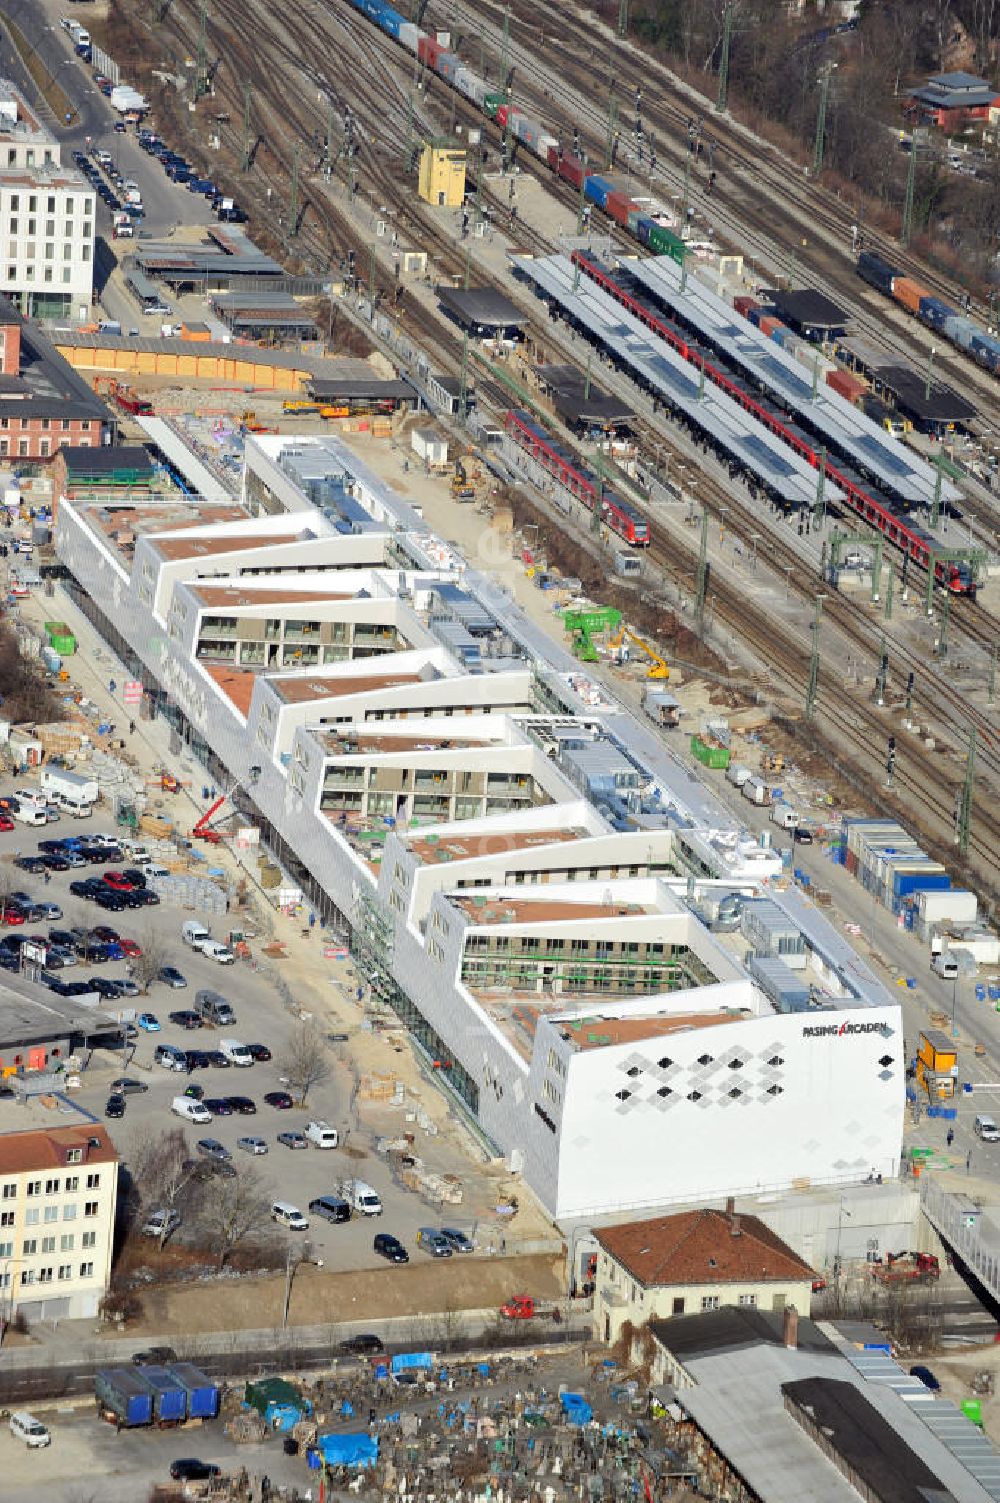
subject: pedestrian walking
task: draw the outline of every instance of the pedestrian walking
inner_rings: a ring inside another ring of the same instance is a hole
[[[136,728],[136,722],[132,719],[129,724],[129,733],[130,737],[135,734]]]
[[[971,1148],[967,1154],[966,1169],[968,1174],[971,1169]]]
[[[50,871],[46,868],[43,873],[43,881],[45,885],[49,884],[51,880],[51,875]]]
[[[949,1128],[946,1137],[946,1144],[949,1149],[952,1147],[955,1135],[953,1128]]]

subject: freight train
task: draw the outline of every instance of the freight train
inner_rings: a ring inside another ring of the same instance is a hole
[[[859,255],[856,269],[859,276],[879,291],[899,304],[929,327],[972,356],[991,373],[1000,374],[1000,339],[985,333],[970,319],[938,298],[874,252],[864,251]]]
[[[600,174],[591,171],[580,156],[565,152],[559,140],[543,126],[511,105],[505,89],[493,89],[455,54],[447,50],[437,40],[381,0],[347,0],[350,4],[471,102],[520,146],[528,149],[562,179],[581,192],[585,201],[598,207],[654,253],[668,255],[681,264],[687,251],[683,240]]]
[[[575,251],[572,258],[574,264],[624,308],[734,400],[758,422],[792,448],[817,471],[823,462],[817,444],[801,427],[754,394],[720,364],[707,359],[701,351],[693,347],[680,330],[622,287],[602,264],[583,252]],[[920,567],[929,569],[931,551],[939,545],[935,539],[909,517],[903,507],[864,480],[844,463],[826,458],[825,472],[831,483],[842,490],[845,503],[862,519],[876,529]],[[974,573],[966,563],[935,562],[935,579],[953,593],[976,597]]]
[[[632,503],[606,486],[568,450],[543,429],[530,412],[513,409],[508,412],[505,423],[507,434],[554,478],[556,482],[583,503],[592,514],[599,508],[602,522],[613,532],[633,546],[649,547],[651,542],[649,522]]]

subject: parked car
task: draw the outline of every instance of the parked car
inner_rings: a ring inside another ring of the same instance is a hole
[[[301,1131],[290,1130],[277,1133],[277,1142],[286,1147],[295,1150],[308,1148],[308,1143],[306,1137]]]
[[[204,1097],[204,1088],[196,1084],[189,1084],[186,1088],[182,1095],[198,1102],[202,1102]]]
[[[393,1263],[401,1264],[409,1262],[408,1254],[402,1243],[393,1235],[386,1233],[379,1233],[374,1237],[373,1248],[375,1253]]]
[[[233,1110],[227,1098],[204,1098],[203,1103],[206,1108],[211,1111],[214,1117],[218,1117],[229,1116],[233,1114]]]
[[[170,1022],[189,1031],[202,1028],[202,1021],[198,1014],[188,1009],[171,1012],[168,1017]]]
[[[237,1139],[237,1148],[256,1156],[265,1155],[268,1151],[267,1144],[262,1138],[255,1136],[242,1136]]]
[[[172,989],[183,989],[187,987],[187,980],[178,969],[171,965],[166,965],[159,971],[159,979]]]
[[[135,1366],[162,1366],[177,1362],[178,1356],[175,1350],[169,1346],[161,1345],[134,1353],[131,1360]]]
[[[287,1110],[292,1108],[293,1104],[292,1097],[286,1091],[276,1090],[265,1094],[263,1099],[265,1103],[278,1110]]]
[[[379,1354],[385,1350],[381,1338],[372,1333],[362,1333],[349,1338],[340,1343],[340,1350],[360,1355]]]
[[[265,1046],[258,1043],[251,1043],[246,1046],[253,1058],[255,1063],[268,1062],[272,1059],[272,1052]]]
[[[161,1025],[156,1015],[150,1012],[141,1012],[138,1017],[138,1025],[140,1029],[148,1033],[161,1032]]]
[[[434,1258],[451,1257],[454,1250],[438,1228],[423,1227],[418,1230],[417,1237],[417,1245]]]
[[[457,1228],[441,1227],[441,1234],[456,1253],[470,1254],[474,1252],[474,1244],[466,1234]]]
[[[143,1235],[152,1237],[165,1238],[180,1226],[182,1218],[179,1212],[172,1208],[166,1209],[153,1209],[147,1216],[142,1227]]]
[[[112,1091],[118,1091],[124,1094],[139,1094],[147,1092],[149,1087],[146,1082],[135,1078],[123,1076],[112,1081],[111,1086]]]
[[[236,1095],[226,1098],[232,1111],[240,1115],[255,1115],[257,1110],[255,1103],[252,1098],[244,1095]]]
[[[197,1481],[208,1481],[220,1474],[220,1469],[218,1465],[195,1458],[180,1458],[171,1462],[169,1469],[171,1479],[184,1482]]]
[[[119,1093],[115,1093],[110,1095],[106,1103],[105,1110],[105,1114],[108,1118],[115,1119],[120,1119],[124,1117],[126,1109],[126,1099],[124,1095]]]
[[[196,1151],[204,1158],[217,1162],[228,1162],[231,1158],[231,1153],[221,1142],[213,1138],[205,1138],[197,1140]]]

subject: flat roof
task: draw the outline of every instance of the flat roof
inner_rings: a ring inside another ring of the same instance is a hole
[[[136,445],[96,445],[92,446],[62,446],[59,452],[67,471],[67,478],[70,484],[76,483],[78,477],[107,477],[123,471],[133,472],[137,475],[152,478],[154,466],[149,454],[144,447]]]
[[[380,674],[309,677],[278,676],[270,677],[269,681],[277,694],[288,704],[298,704],[324,698],[352,697],[383,689],[389,689],[426,682],[418,673],[394,672],[388,670]]]
[[[800,325],[827,329],[843,327],[849,320],[848,313],[826,295],[814,289],[776,290],[768,293],[771,302],[791,321]]]
[[[608,903],[576,902],[569,900],[528,900],[504,898],[491,898],[474,895],[465,897],[452,897],[451,902],[467,914],[474,926],[517,923],[525,924],[606,919],[647,915],[658,911],[646,905],[612,901]]]
[[[909,367],[897,364],[887,364],[879,367],[878,376],[883,385],[893,392],[900,407],[920,420],[947,422],[967,422],[975,418],[977,411],[974,405],[959,395],[948,384],[932,381],[929,399],[926,393],[926,377]],[[950,491],[954,498],[961,495],[945,481],[941,494]]]
[[[697,277],[689,276],[681,292],[682,270],[668,256],[621,261],[621,269],[673,311],[753,381],[778,398],[798,418],[844,456],[909,503],[931,502],[939,477],[930,464],[821,380],[813,396],[813,372],[740,315]],[[945,499],[956,500],[960,493],[946,482],[941,492]]]
[[[5,980],[0,985],[0,1049],[10,1049],[22,1045],[60,1039],[70,1033],[79,1033],[88,1037],[112,1030],[118,1026],[115,1018],[103,1004],[98,1007],[83,1004],[75,998],[59,996],[41,984],[19,979]]]
[[[408,381],[368,375],[364,377],[351,376],[311,379],[308,384],[311,393],[316,400],[356,397],[399,401],[416,399],[416,390]]]
[[[436,288],[436,294],[440,303],[463,323],[498,328],[524,326],[525,317],[514,303],[493,287],[458,289],[441,285]]]
[[[557,255],[538,258],[528,256],[513,258],[522,273],[595,337],[665,401],[684,412],[693,423],[787,504],[814,506],[818,481],[817,472],[797,453],[757,422],[732,398],[708,381],[702,390],[698,371],[668,344],[655,336],[636,318],[586,276],[579,276],[567,257]],[[825,493],[831,501],[841,501],[840,489],[828,479]]]
[[[743,1021],[743,1014],[735,1011],[704,1013],[679,1013],[674,1015],[614,1017],[597,1015],[556,1020],[555,1025],[563,1037],[581,1051],[599,1048],[613,1047],[642,1040],[668,1036],[678,1032],[689,1032]],[[698,982],[698,988],[707,983]]]
[[[448,861],[475,859],[523,850],[537,849],[586,838],[591,832],[581,828],[558,828],[545,830],[509,830],[465,835],[423,836],[407,837],[406,846],[422,865],[433,865]]]
[[[249,584],[234,586],[215,586],[198,583],[189,585],[190,593],[204,605],[215,608],[249,608],[262,606],[310,603],[340,602],[358,599],[357,595],[324,590],[308,591],[293,590],[285,586],[269,589],[259,584]]]
[[[367,754],[410,754],[418,752],[451,751],[502,746],[503,742],[457,736],[422,736],[412,734],[397,736],[387,733],[355,734],[345,731],[333,731],[324,737],[324,744],[328,753],[343,756],[363,756]]]
[[[211,502],[225,502],[233,499],[233,494],[213,473],[166,420],[153,416],[138,415],[136,420],[149,439],[179,473],[196,494]]]
[[[195,536],[180,538],[156,536],[153,541],[158,552],[166,561],[179,561],[183,559],[241,553],[271,546],[280,546],[307,540],[315,535],[310,531],[304,530],[299,532],[252,536],[231,534],[225,537],[208,538]]]
[[[248,717],[256,680],[259,675],[252,668],[239,669],[219,664],[214,664],[207,660],[201,660],[200,666],[229,700],[244,719]]]

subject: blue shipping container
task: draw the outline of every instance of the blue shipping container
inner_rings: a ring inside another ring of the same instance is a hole
[[[947,337],[964,348],[968,348],[974,335],[980,332],[975,324],[965,316],[956,315],[946,319],[944,323],[944,331]]]
[[[639,240],[643,245],[648,245],[650,233],[653,227],[653,221],[647,216],[639,216],[636,227],[636,233]]]
[[[170,1364],[169,1371],[185,1388],[188,1398],[188,1416],[192,1419],[211,1419],[217,1416],[219,1409],[219,1388],[210,1378],[190,1363]]]
[[[585,196],[603,209],[605,206],[608,194],[614,191],[613,186],[601,177],[594,175],[586,177],[585,184]]]
[[[137,1374],[152,1395],[154,1419],[162,1423],[182,1423],[187,1416],[187,1390],[181,1381],[165,1366],[141,1366],[136,1369]]]
[[[919,315],[922,320],[937,329],[943,328],[946,318],[956,315],[956,310],[937,298],[928,296],[920,299],[919,308]]]
[[[99,1370],[95,1376],[95,1391],[97,1399],[101,1406],[115,1415],[119,1423],[130,1427],[147,1425],[152,1421],[153,1397],[135,1368]]]

